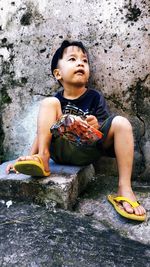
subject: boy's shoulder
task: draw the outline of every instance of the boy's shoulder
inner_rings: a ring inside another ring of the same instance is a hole
[[[103,99],[103,95],[102,92],[96,89],[90,88],[91,89],[87,89],[86,96],[86,97],[97,100],[97,101],[101,99],[102,97]]]
[[[88,94],[93,95],[97,95],[95,96],[101,95],[101,91],[96,90],[98,89],[88,88],[87,91]]]

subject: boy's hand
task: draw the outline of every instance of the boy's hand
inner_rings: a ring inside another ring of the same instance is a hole
[[[100,126],[99,125],[97,118],[93,115],[87,115],[85,120],[89,125],[95,127],[93,128],[99,129]]]

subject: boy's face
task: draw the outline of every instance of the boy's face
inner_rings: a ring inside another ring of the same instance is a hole
[[[65,48],[62,59],[60,59],[58,63],[58,67],[54,72],[56,79],[60,81],[64,87],[67,86],[72,86],[72,85],[80,87],[86,85],[87,81],[88,83],[89,75],[89,66],[87,54],[83,53],[82,49],[76,46],[70,46],[66,48]]]

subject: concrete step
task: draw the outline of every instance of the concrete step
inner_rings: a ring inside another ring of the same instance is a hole
[[[44,178],[35,178],[22,174],[16,174],[14,173],[6,174],[6,168],[7,164],[15,162],[13,161],[6,162],[0,165],[0,198],[10,199],[14,199],[26,201],[32,201],[41,204],[52,205],[56,205],[64,209],[72,209],[72,208],[76,202],[78,195],[85,189],[87,185],[91,180],[95,173],[94,168],[92,164],[84,167],[73,166],[61,165],[56,164],[54,161],[50,160],[51,176]]]

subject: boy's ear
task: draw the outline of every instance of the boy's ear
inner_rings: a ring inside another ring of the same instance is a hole
[[[58,69],[54,69],[53,74],[57,80],[59,80],[63,77],[61,77],[60,70]]]

